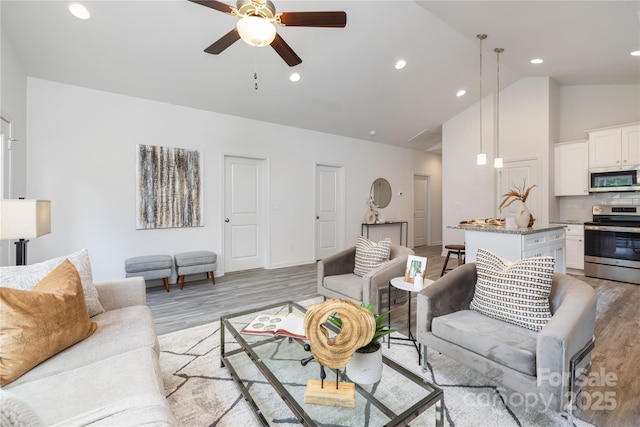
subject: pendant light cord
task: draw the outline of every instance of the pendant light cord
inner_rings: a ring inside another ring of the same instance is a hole
[[[483,152],[482,142],[483,136],[483,120],[482,109],[483,95],[482,91],[483,87],[482,83],[483,81],[483,66],[482,62],[483,56],[483,40],[487,39],[487,34],[477,34],[476,38],[477,37],[480,41],[479,69],[479,73],[480,77],[479,82],[479,113],[480,122],[479,127],[480,135],[479,133],[480,145],[480,154],[484,153]]]
[[[499,136],[500,127],[499,123],[500,107],[500,63],[499,56],[500,58],[500,53],[504,52],[504,48],[495,48],[494,51],[496,54],[497,67],[496,78],[496,140],[496,157],[499,158],[500,156],[500,149],[499,142],[500,134]]]

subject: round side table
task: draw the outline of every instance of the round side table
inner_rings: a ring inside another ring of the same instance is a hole
[[[408,338],[400,337],[396,337],[388,336],[388,348],[390,348],[391,340],[411,341],[416,349],[418,356],[418,364],[421,365],[421,344],[416,342],[416,340],[411,331],[411,322],[412,318],[411,309],[411,297],[414,292],[419,292],[427,286],[428,286],[435,281],[428,279],[424,279],[424,283],[422,287],[416,287],[413,283],[405,282],[403,277],[395,277],[389,282],[388,291],[388,306],[390,311],[391,309],[391,291],[392,287],[400,290],[407,291],[408,295],[408,300],[407,304],[408,308],[407,322],[408,330]],[[391,312],[387,318],[389,329],[391,322]]]

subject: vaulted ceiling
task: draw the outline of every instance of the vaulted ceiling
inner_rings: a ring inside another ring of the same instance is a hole
[[[354,1],[274,1],[277,11],[319,11],[344,10],[348,15],[346,28],[278,27],[278,32],[302,59],[303,63],[291,68],[269,47],[256,48],[239,41],[217,56],[202,51],[235,26],[237,18],[185,0],[84,1],[91,14],[90,20],[80,21],[68,12],[69,1],[0,1],[1,26],[28,76],[74,85],[382,143],[423,150],[440,142],[441,123],[479,100],[479,55],[478,32],[489,35],[484,44],[484,95],[495,89],[495,47],[505,48],[500,57],[501,88],[529,76],[549,76],[562,85],[640,84],[640,58],[631,56],[629,52],[640,49],[640,3],[636,1]],[[397,71],[393,66],[398,59],[407,60],[406,68]],[[302,76],[296,84],[288,79],[294,70]],[[545,60],[543,64],[533,65],[528,62],[536,56]],[[459,89],[467,89],[463,97],[455,97]]]

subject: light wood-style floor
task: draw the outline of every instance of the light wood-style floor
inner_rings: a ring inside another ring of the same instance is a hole
[[[592,370],[599,378],[603,375],[614,374],[617,380],[614,385],[595,384],[587,387],[591,408],[587,410],[575,410],[573,415],[598,427],[613,426],[640,426],[640,364],[638,360],[640,349],[640,286],[591,278],[579,277],[598,291],[598,318],[595,331],[596,345],[592,355]],[[299,301],[318,296],[316,292],[316,263],[306,265],[270,270],[262,269],[230,273],[216,279],[215,287],[202,274],[202,279],[187,282],[182,291],[173,283],[168,294],[163,287],[147,288],[147,302],[155,319],[158,334],[163,334],[219,320],[222,314],[279,301],[292,299]],[[427,277],[434,280],[439,277],[444,259],[441,255],[441,246],[415,248],[416,255],[428,257]],[[407,334],[407,319],[406,298],[398,294],[391,314],[392,326]],[[412,298],[412,312],[415,313],[416,298]],[[615,408],[603,409],[610,407],[612,392]],[[452,258],[448,267],[456,266],[456,260]],[[604,393],[609,393],[607,400],[603,400]],[[412,330],[416,329],[413,321]]]
[[[147,305],[151,308],[156,324],[157,334],[163,334],[219,320],[221,315],[248,308],[261,306],[274,302],[289,300],[299,301],[316,297],[317,270],[316,263],[270,270],[260,269],[228,273],[216,279],[215,286],[203,275],[198,279],[186,282],[182,291],[176,284],[171,284],[171,291],[167,293],[164,287],[152,287],[147,289]],[[440,256],[441,246],[415,248],[416,255],[428,257],[427,277],[435,280],[439,277],[445,257]],[[406,310],[394,310],[393,321],[406,330]],[[453,257],[449,264],[450,269],[456,265],[456,261]]]

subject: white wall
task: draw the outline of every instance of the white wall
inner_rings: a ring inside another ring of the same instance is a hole
[[[0,113],[5,120],[10,121],[9,125],[3,126],[3,130],[10,130],[12,135],[5,135],[5,146],[1,148],[3,152],[2,159],[0,163],[0,176],[2,176],[2,189],[0,196],[7,198],[26,197],[26,100],[27,78],[7,36],[3,26],[0,37]],[[12,241],[0,241],[0,266],[15,264],[15,246]],[[10,136],[17,140],[12,143],[12,148],[9,152],[8,141]]]
[[[499,172],[493,168],[496,147],[494,119],[495,101],[493,94],[483,100],[483,147],[488,159],[487,165],[476,166],[476,155],[479,150],[479,116],[478,103],[443,124],[443,244],[464,243],[464,231],[446,228],[463,220],[478,219],[498,216],[497,209],[499,202],[497,191]],[[541,159],[538,187],[532,191],[540,191],[541,211],[534,214],[539,224],[548,223],[549,156],[551,124],[550,119],[550,98],[554,85],[548,77],[524,78],[500,91],[500,154],[505,161],[534,157]]]
[[[570,141],[588,139],[587,130],[632,123],[640,121],[640,85],[603,85],[581,86],[561,86],[560,91],[560,114],[561,124],[557,142]]]
[[[222,204],[223,158],[225,154],[260,156],[268,159],[270,171],[270,268],[314,262],[314,165],[318,162],[344,165],[346,186],[346,246],[352,245],[368,207],[366,202],[371,184],[376,177],[384,177],[390,182],[394,195],[401,190],[406,196],[393,198],[389,206],[380,212],[387,219],[411,218],[414,151],[400,148],[209,112],[29,78],[27,101],[29,143],[27,152],[28,166],[27,186],[29,197],[52,199],[52,234],[31,240],[29,247],[29,262],[35,262],[86,247],[90,251],[95,280],[103,280],[124,276],[124,260],[132,256],[158,253],[171,255],[188,250],[212,250],[222,256]],[[135,144],[149,144],[202,150],[204,159],[204,227],[180,229],[135,230]]]
[[[26,175],[24,171],[26,155],[26,102],[27,78],[3,28],[1,28],[1,35],[0,62],[2,66],[0,74],[0,111],[4,117],[9,118],[13,123],[13,137],[18,140],[13,147],[13,155],[15,168],[22,167],[22,173],[13,174],[13,198],[25,196],[26,188]]]

